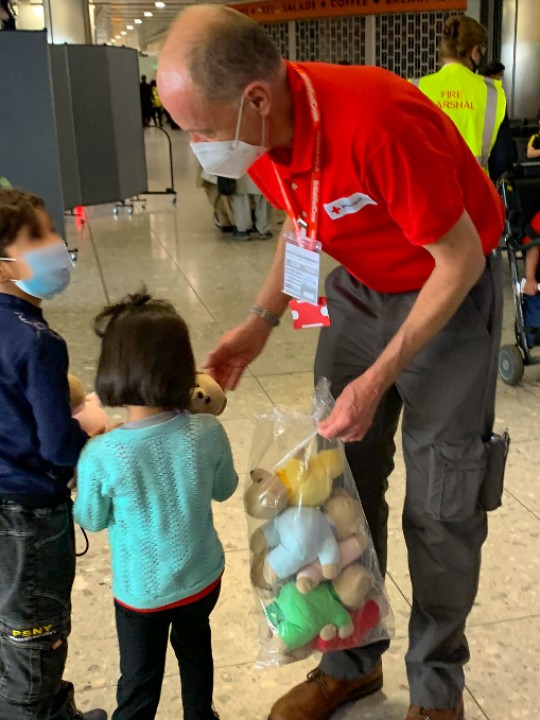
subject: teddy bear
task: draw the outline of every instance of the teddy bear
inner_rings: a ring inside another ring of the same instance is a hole
[[[69,373],[68,380],[72,417],[78,421],[84,431],[91,435],[98,431],[111,426],[111,420],[103,408],[96,393],[87,395],[82,382],[77,376]]]
[[[363,515],[361,505],[342,489],[337,489],[328,496],[322,508],[289,506],[290,492],[278,475],[261,469],[255,469],[250,473],[251,483],[245,492],[244,501],[247,514],[252,518],[268,521],[253,533],[249,544],[252,552],[251,578],[254,586],[263,590],[270,590],[277,580],[283,580],[297,574],[297,589],[302,593],[309,593],[324,579],[336,578],[344,567],[362,555],[369,542],[362,521]]]
[[[311,649],[324,653],[339,650],[345,650],[352,647],[361,647],[365,642],[367,634],[375,628],[380,622],[382,618],[381,608],[379,603],[379,599],[376,600],[370,597],[362,607],[351,611],[351,615],[354,628],[353,633],[348,638],[342,639],[337,635],[329,640],[326,640],[319,636],[315,637],[311,642]]]
[[[289,495],[289,505],[319,507],[327,500],[331,493],[334,481],[344,472],[344,454],[342,448],[334,448],[322,450],[318,452],[310,445],[302,451],[299,456],[294,456],[287,459],[285,463],[276,469],[275,473],[287,488]]]
[[[346,568],[331,582],[323,582],[306,595],[300,592],[293,581],[289,582],[282,587],[276,599],[265,608],[265,615],[271,629],[281,640],[281,650],[287,653],[297,650],[317,638],[325,642],[329,642],[336,638],[345,640],[355,634],[355,626],[351,612],[355,611],[363,607],[373,582],[372,574],[359,564],[353,564]]]
[[[192,392],[192,398],[190,408],[190,412],[196,414],[205,413],[217,416],[222,414],[227,404],[227,398],[224,392],[217,382],[209,375],[203,372],[196,372],[195,386]]]

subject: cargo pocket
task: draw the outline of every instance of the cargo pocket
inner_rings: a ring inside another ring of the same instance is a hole
[[[438,443],[432,446],[430,453],[430,467],[426,513],[440,521],[462,521],[472,517],[478,507],[481,488],[484,482],[487,470],[487,451],[484,443],[480,439],[459,445],[454,445],[446,443]]]
[[[15,623],[11,621],[5,628],[0,643],[0,648],[3,664],[3,672],[0,678],[0,695],[12,703],[21,704],[36,703],[55,696],[60,688],[67,657],[68,639],[70,628],[70,619],[65,617],[53,618]]]

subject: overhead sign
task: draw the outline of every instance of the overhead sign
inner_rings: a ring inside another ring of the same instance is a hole
[[[367,15],[412,12],[467,10],[467,0],[263,0],[259,2],[252,2],[232,4],[231,7],[258,22],[273,22],[293,20],[358,15]]]

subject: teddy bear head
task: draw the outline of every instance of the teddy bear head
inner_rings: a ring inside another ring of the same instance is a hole
[[[342,570],[339,576],[331,582],[335,592],[344,606],[350,610],[358,609],[362,607],[373,584],[373,576],[367,569],[358,563],[353,563]]]
[[[204,413],[218,416],[223,412],[227,404],[227,399],[225,393],[216,381],[209,375],[205,373],[196,372],[195,386],[192,393],[192,398],[190,407],[190,411],[195,414]]]
[[[262,520],[269,520],[275,517],[287,507],[289,500],[289,494],[287,488],[277,476],[263,469],[257,468],[250,472],[251,482],[244,495],[244,501],[246,512],[250,517]]]
[[[70,405],[72,413],[85,404],[86,394],[84,386],[81,380],[76,376],[68,372],[68,380],[70,400]]]
[[[353,537],[357,537],[363,550],[367,545],[367,537],[364,529],[363,512],[361,504],[358,500],[354,498],[343,488],[336,488],[324,505],[323,510],[330,518],[334,529],[334,533],[339,543]]]

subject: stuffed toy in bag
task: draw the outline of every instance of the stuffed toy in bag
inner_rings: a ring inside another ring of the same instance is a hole
[[[275,601],[264,609],[270,627],[281,640],[283,652],[292,652],[306,645],[317,637],[326,643],[337,637],[343,640],[353,635],[355,628],[351,611],[363,607],[372,584],[372,574],[360,565],[353,564],[340,573],[339,577],[331,582],[326,581],[307,594],[300,593],[294,582],[290,582],[282,587]]]
[[[344,452],[339,448],[328,449],[317,452],[310,448],[305,448],[299,457],[292,456],[280,467],[276,470],[276,474],[289,491],[289,505],[319,507],[328,499],[332,490],[334,480],[343,474],[344,466]]]
[[[251,573],[254,586],[268,591],[278,580],[285,580],[317,561],[317,566],[303,572],[297,583],[298,592],[305,593],[315,588],[322,578],[329,579],[337,577],[345,565],[360,557],[367,545],[367,537],[363,530],[361,505],[344,490],[338,489],[330,496],[331,486],[322,510],[312,507],[289,506],[290,492],[279,476],[260,469],[254,469],[250,475],[252,482],[246,491],[244,498],[247,514],[253,518],[268,521],[256,530],[250,541],[250,548],[253,554]],[[357,547],[342,547],[337,543],[356,538]]]

